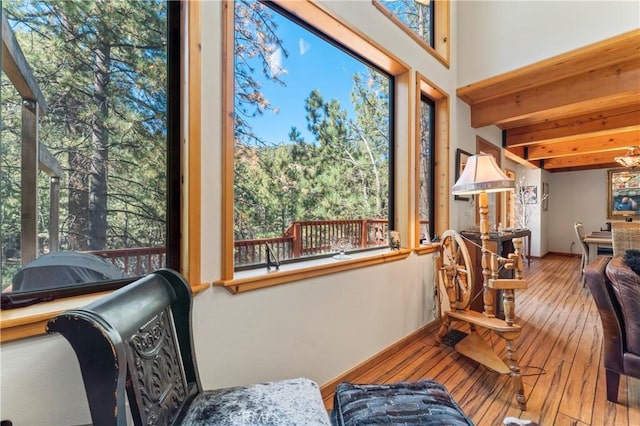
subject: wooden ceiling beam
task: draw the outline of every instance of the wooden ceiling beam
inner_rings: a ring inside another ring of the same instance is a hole
[[[570,77],[550,83],[542,87],[529,88],[494,99],[472,105],[471,110],[471,126],[475,128],[491,125],[510,127],[508,123],[533,118],[538,121],[560,115],[575,115],[605,109],[640,103],[640,55],[627,62],[611,65],[583,74]]]
[[[535,169],[536,168],[540,168],[542,164],[540,161],[530,161],[524,158],[526,157],[525,148],[518,147],[511,149],[504,149],[505,158],[509,159],[527,168]]]
[[[501,97],[506,94],[518,92],[524,89],[543,85],[577,75],[590,73],[594,69],[625,61],[640,54],[640,29],[636,29],[611,38],[579,48],[527,66],[462,87],[457,90],[457,96],[470,105]]]
[[[573,139],[577,136],[597,136],[635,129],[640,131],[640,104],[633,104],[621,108],[617,108],[571,117],[554,119],[531,125],[512,128],[506,130],[506,143],[508,147],[524,146],[536,143],[542,143],[559,142]]]
[[[591,164],[580,166],[568,167],[564,168],[560,167],[555,168],[546,171],[553,173],[568,172],[583,171],[601,169],[605,169],[618,168],[622,165],[615,163]]]
[[[622,155],[627,151],[626,150],[618,151],[602,152],[598,153],[565,157],[545,159],[544,164],[544,170],[554,171],[554,169],[572,169],[580,167],[591,168],[595,168],[599,165],[603,167],[619,167],[620,165],[616,163],[614,157]]]
[[[505,156],[528,167],[539,167],[552,172],[617,167],[614,157],[624,154],[629,146],[640,146],[640,28],[618,36],[472,84],[457,89],[457,96],[470,105],[472,127],[496,126],[504,131]]]
[[[605,135],[576,137],[572,140],[568,141],[555,142],[551,141],[540,144],[529,146],[527,150],[529,160],[535,160],[570,156],[596,153],[601,152],[625,150],[630,147],[640,145],[640,132],[638,128],[628,131],[613,132]]]

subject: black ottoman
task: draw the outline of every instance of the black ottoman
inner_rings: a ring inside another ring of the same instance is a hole
[[[331,415],[333,426],[357,426],[381,424],[396,425],[473,426],[473,422],[465,415],[444,386],[437,382],[429,380],[414,382],[403,382],[391,384],[368,384],[360,385],[343,382],[338,385],[335,392],[334,405]]]

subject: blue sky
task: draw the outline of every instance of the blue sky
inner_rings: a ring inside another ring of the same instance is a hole
[[[256,134],[269,142],[274,143],[288,140],[287,134],[294,125],[308,142],[314,141],[308,130],[304,107],[305,100],[313,89],[318,89],[325,100],[338,99],[342,107],[348,110],[350,117],[354,116],[350,101],[350,93],[352,86],[351,76],[366,69],[365,65],[308,31],[273,12],[273,16],[278,25],[278,34],[289,56],[275,54],[272,60],[272,69],[277,70],[278,66],[284,70],[284,74],[280,75],[286,86],[279,85],[265,79],[261,73],[256,72],[255,76],[262,86],[262,91],[273,107],[280,109],[277,115],[270,111],[249,121]]]

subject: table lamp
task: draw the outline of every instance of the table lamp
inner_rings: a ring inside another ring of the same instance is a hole
[[[488,212],[488,193],[508,191],[515,188],[514,181],[507,176],[500,168],[491,154],[477,154],[468,158],[467,163],[461,175],[452,188],[453,195],[462,195],[477,194],[480,217],[480,236],[482,248],[483,299],[485,315],[491,317],[495,316],[493,304],[493,293],[489,292],[487,285],[492,272],[489,268],[490,264],[490,251],[488,246],[490,226]]]

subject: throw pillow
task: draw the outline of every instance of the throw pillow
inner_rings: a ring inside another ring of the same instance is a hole
[[[633,249],[629,249],[625,251],[623,259],[626,265],[638,275],[640,275],[640,250]]]
[[[431,380],[423,380],[415,382],[402,382],[391,384],[366,384],[360,385],[343,382],[339,384],[335,391],[334,406],[332,413],[332,424],[338,426],[358,426],[379,424],[408,426],[412,425],[429,426],[473,426],[472,421],[463,412],[447,390],[442,384]]]

